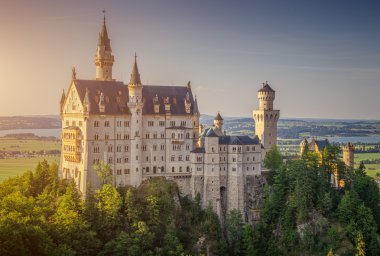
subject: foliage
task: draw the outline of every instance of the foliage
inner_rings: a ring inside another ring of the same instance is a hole
[[[84,197],[78,191],[74,182],[58,179],[58,166],[44,161],[38,164],[34,172],[27,172],[22,176],[7,180],[0,184],[0,255],[242,255],[355,255],[380,255],[380,238],[379,234],[380,214],[379,204],[380,198],[378,185],[362,168],[357,170],[346,169],[341,163],[338,149],[333,147],[324,150],[322,156],[307,151],[301,159],[293,160],[284,163],[274,147],[267,155],[267,165],[272,175],[271,183],[265,186],[260,212],[261,220],[253,225],[244,223],[240,210],[231,210],[221,224],[218,217],[210,205],[203,210],[199,196],[193,200],[181,195],[175,182],[159,178],[147,180],[138,187],[125,187],[117,188],[111,185],[106,165],[99,167],[103,185],[97,190],[89,189]],[[340,178],[345,180],[345,187],[338,189],[331,185],[331,175],[338,170]]]

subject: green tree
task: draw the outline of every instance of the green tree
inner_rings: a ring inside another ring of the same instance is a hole
[[[242,252],[242,243],[241,243],[243,235],[243,223],[241,213],[237,209],[233,209],[227,214],[225,224],[228,245],[230,254],[233,255],[240,255]]]
[[[94,164],[94,169],[100,178],[102,182],[102,184],[106,184],[106,183],[110,182],[110,178],[112,174],[111,166],[109,164],[105,164],[105,163],[101,161],[98,163]]]
[[[249,256],[254,256],[255,254],[254,248],[253,245],[253,234],[254,234],[252,226],[250,224],[246,224],[245,226],[244,224],[243,242],[244,255]]]

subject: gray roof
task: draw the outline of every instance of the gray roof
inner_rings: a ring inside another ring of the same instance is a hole
[[[330,146],[330,144],[328,140],[326,139],[324,140],[314,140],[314,141],[317,145],[320,150],[324,149],[325,147]]]
[[[268,83],[265,83],[261,89],[260,88],[259,92],[275,92],[269,85]]]
[[[90,114],[131,114],[127,106],[129,95],[128,86],[121,82],[115,81],[83,80],[77,79],[73,81],[79,94],[81,101],[83,102],[86,92],[86,87],[88,90],[88,96],[90,100]],[[171,106],[170,114],[175,115],[193,115],[194,99],[192,93],[191,88],[184,86],[163,86],[143,85],[142,91],[144,104],[143,111],[143,115],[151,114],[155,114],[154,111],[153,99],[157,94],[159,103],[159,114],[165,114],[164,98],[169,97],[169,102]],[[104,94],[106,104],[104,113],[99,113],[98,101],[100,93]],[[189,100],[192,106],[190,109],[190,114],[186,113],[185,104],[186,94],[189,93]]]
[[[219,144],[230,145],[247,145],[256,144],[260,144],[260,140],[259,140],[258,136],[256,136],[253,138],[252,138],[248,136],[220,136],[219,139]]]
[[[219,136],[215,133],[214,129],[209,129],[205,135],[205,137],[217,137]]]
[[[223,119],[220,114],[219,112],[216,117],[215,115],[214,121],[215,120],[222,121]]]

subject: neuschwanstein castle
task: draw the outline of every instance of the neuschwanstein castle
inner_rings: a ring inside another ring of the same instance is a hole
[[[110,165],[112,170],[112,183],[116,186],[139,186],[144,180],[154,177],[163,177],[176,181],[183,195],[200,196],[203,206],[210,204],[221,218],[232,209],[239,209],[246,221],[254,221],[257,206],[256,189],[262,185],[262,161],[266,151],[276,144],[279,110],[274,110],[275,92],[266,82],[258,92],[259,108],[253,112],[256,130],[254,139],[248,136],[230,136],[223,131],[223,119],[219,113],[215,118],[213,127],[205,128],[200,124],[200,112],[196,98],[193,94],[190,84],[183,86],[168,86],[146,85],[141,81],[136,55],[128,84],[115,80],[112,75],[114,60],[104,18],[97,46],[95,61],[96,75],[94,80],[79,80],[73,70],[73,78],[67,93],[63,93],[60,105],[60,111],[62,122],[62,152],[60,168],[60,178],[73,179],[84,197],[89,186],[93,189],[101,187],[101,181],[94,169],[94,165],[101,161]]]

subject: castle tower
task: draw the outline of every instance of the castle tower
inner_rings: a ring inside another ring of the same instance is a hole
[[[143,127],[142,114],[143,105],[142,90],[143,87],[141,82],[137,64],[137,57],[135,53],[135,60],[132,71],[129,84],[128,85],[129,94],[128,107],[131,113],[131,124],[130,122],[131,130],[131,185],[135,186],[139,186],[142,181],[142,131]]]
[[[347,167],[352,168],[354,167],[354,145],[351,143],[347,143],[342,147],[343,153],[343,161]]]
[[[112,54],[112,50],[110,44],[110,38],[109,40],[107,29],[106,27],[105,14],[103,18],[103,23],[101,33],[100,31],[99,36],[97,48],[95,59],[96,71],[96,80],[101,80],[108,81],[113,80],[112,77],[112,69],[114,61],[114,57]]]
[[[216,132],[218,136],[222,136],[224,135],[223,131],[223,127],[224,121],[219,112],[215,117],[213,122],[215,131]]]
[[[300,144],[300,156],[302,157],[306,150],[307,151],[308,149],[308,145],[309,145],[307,140],[305,137]]]
[[[264,145],[265,151],[269,151],[272,146],[277,144],[277,122],[279,118],[280,112],[279,110],[273,110],[273,104],[275,97],[275,91],[271,88],[267,82],[265,82],[262,87],[258,92],[259,106],[259,110],[253,110],[253,116],[255,123],[255,133],[260,139],[262,144]]]

